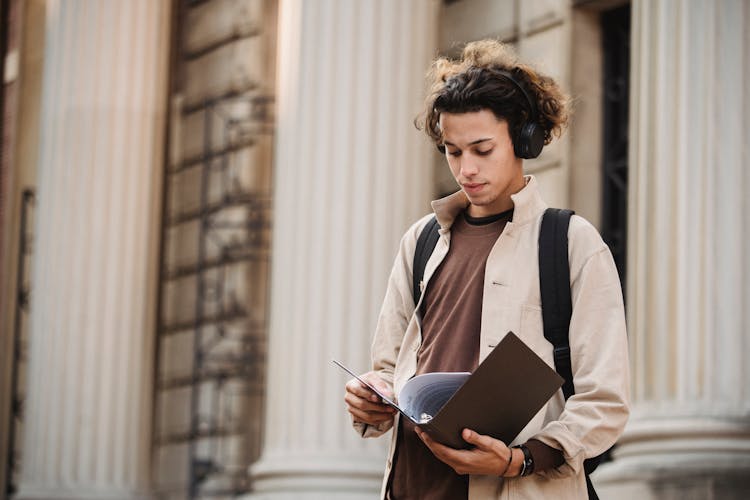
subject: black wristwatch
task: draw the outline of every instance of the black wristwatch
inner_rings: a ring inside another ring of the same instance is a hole
[[[531,453],[525,445],[521,444],[513,447],[521,450],[523,454],[523,460],[522,467],[520,473],[520,477],[524,477],[532,474],[534,470],[534,461]]]

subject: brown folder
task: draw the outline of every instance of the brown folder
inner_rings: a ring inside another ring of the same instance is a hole
[[[407,382],[399,396],[399,404],[390,401],[371,386],[357,377],[363,383],[380,396],[384,402],[394,407],[437,441],[453,448],[466,448],[470,446],[461,437],[462,429],[467,428],[510,444],[527,424],[562,385],[563,379],[512,332],[508,333],[473,373],[429,373],[414,377]],[[340,366],[356,377],[350,370],[336,362]]]
[[[436,440],[454,448],[465,448],[469,446],[461,437],[462,429],[467,428],[510,444],[557,390],[561,387],[563,380],[559,375],[513,333],[509,332],[429,422],[418,425]]]

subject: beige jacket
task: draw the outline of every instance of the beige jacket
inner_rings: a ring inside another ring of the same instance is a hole
[[[570,327],[571,360],[576,393],[566,403],[561,390],[541,409],[511,445],[534,438],[563,451],[566,462],[558,468],[522,478],[503,479],[492,476],[470,476],[469,499],[534,499],[549,498],[578,500],[587,498],[582,460],[598,455],[613,445],[623,430],[629,414],[628,402],[629,390],[628,350],[622,296],[618,276],[610,251],[595,228],[582,218],[574,215],[569,226],[569,255],[573,312]],[[542,213],[547,208],[539,193],[536,180],[528,175],[526,187],[513,196],[514,214],[488,255],[485,273],[480,341],[480,362],[508,331],[513,331],[550,365],[554,366],[551,344],[544,338],[540,300],[537,245]],[[392,386],[397,396],[406,381],[415,374],[421,331],[412,296],[412,261],[418,235],[432,215],[428,215],[413,225],[403,237],[389,280],[372,347],[373,368]],[[452,221],[469,203],[461,191],[431,204],[440,225],[440,238],[425,270],[425,284],[448,252]],[[394,420],[378,427],[355,423],[355,428],[365,437],[380,436],[398,422]],[[390,471],[397,433],[393,432],[383,485],[383,494]],[[508,380],[497,383],[523,384],[523,380]]]

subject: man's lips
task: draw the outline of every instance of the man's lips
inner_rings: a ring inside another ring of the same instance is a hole
[[[462,186],[466,192],[475,192],[481,190],[481,189],[484,185],[484,183],[463,183]]]

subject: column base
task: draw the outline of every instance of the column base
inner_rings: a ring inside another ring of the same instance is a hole
[[[25,486],[21,485],[17,494],[13,496],[13,500],[149,500],[153,498],[151,494],[129,490],[125,490],[114,488],[75,488],[43,487]]]
[[[717,467],[720,456],[707,454],[703,459],[703,466],[700,471],[698,467],[682,467],[677,463],[666,465],[670,457],[664,457],[658,460],[644,460],[637,464],[616,462],[602,466],[592,477],[598,496],[610,500],[692,500],[704,499],[745,500],[750,498],[750,478],[748,474],[750,467],[734,466],[730,469]]]
[[[614,500],[674,500],[686,500],[710,498],[737,500],[750,498],[750,426],[745,419],[691,418],[658,419],[634,421],[627,429],[614,453],[614,461],[603,465],[592,475],[592,480],[600,497]]]
[[[253,492],[241,498],[257,500],[308,499],[354,499],[371,500],[380,493],[385,464],[385,460],[358,456],[329,456],[311,455],[278,456],[266,455],[249,469],[253,486]]]

